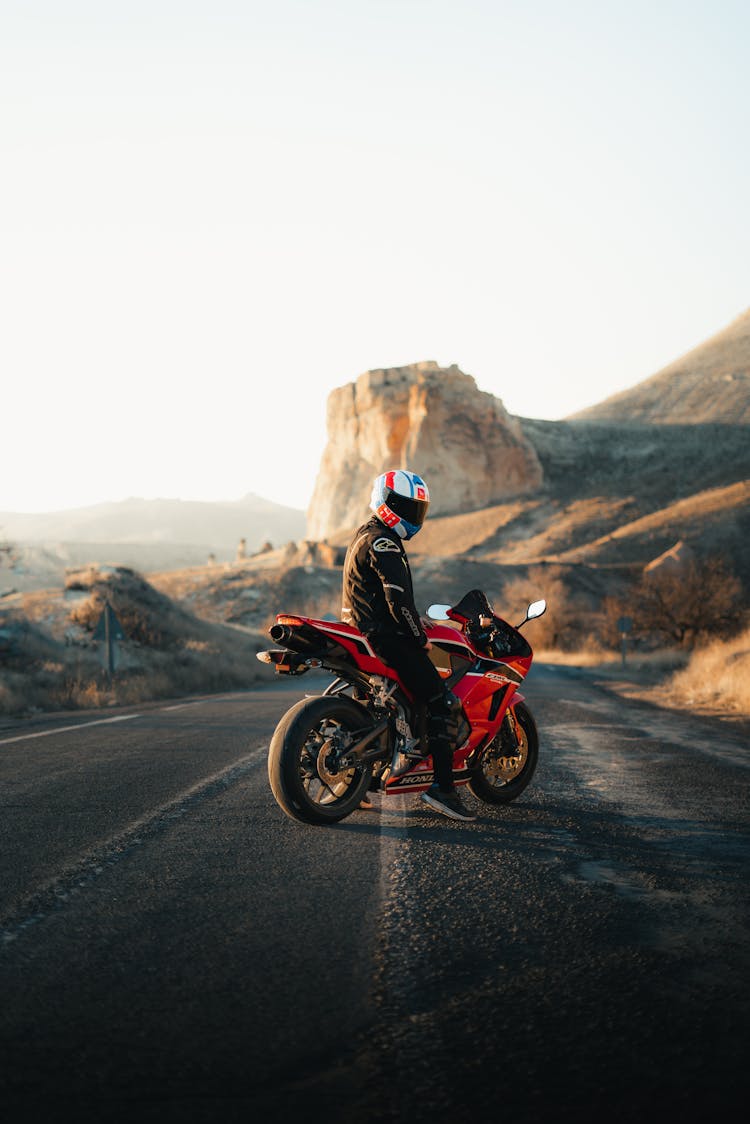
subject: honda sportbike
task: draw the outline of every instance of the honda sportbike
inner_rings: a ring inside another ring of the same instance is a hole
[[[268,762],[270,784],[276,801],[289,817],[316,825],[339,821],[357,809],[368,790],[378,790],[387,796],[424,792],[434,781],[433,765],[426,740],[424,707],[417,706],[395,670],[383,664],[364,634],[342,622],[279,613],[269,633],[278,647],[257,654],[281,675],[296,676],[321,668],[336,676],[320,694],[303,698],[284,714],[271,739]],[[546,611],[544,600],[529,604],[524,620],[515,628],[496,615],[483,592],[473,589],[456,606],[432,605],[425,631],[432,645],[429,654],[446,686],[460,702],[452,717],[454,784],[467,784],[476,797],[491,804],[506,804],[519,796],[534,775],[539,752],[536,725],[519,689],[532,664],[532,649],[519,629]]]

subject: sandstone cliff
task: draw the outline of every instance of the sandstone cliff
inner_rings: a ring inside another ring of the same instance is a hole
[[[371,370],[329,395],[327,415],[328,439],[308,514],[308,539],[321,539],[355,527],[366,517],[372,481],[377,474],[390,468],[407,467],[425,476],[431,493],[431,514],[443,514],[474,510],[535,490],[542,482],[542,469],[535,450],[498,398],[478,390],[474,379],[454,365],[447,369],[429,361],[397,368]]]

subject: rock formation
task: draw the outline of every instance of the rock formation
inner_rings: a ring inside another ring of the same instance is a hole
[[[329,394],[327,414],[328,440],[308,513],[308,539],[320,539],[353,529],[367,516],[371,484],[377,473],[402,466],[422,474],[430,487],[433,515],[475,510],[537,489],[542,481],[542,470],[537,455],[517,422],[494,395],[479,391],[473,378],[454,365],[443,369],[432,360],[398,368],[372,370]]]

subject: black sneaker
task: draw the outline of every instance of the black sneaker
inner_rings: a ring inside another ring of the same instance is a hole
[[[443,792],[435,782],[426,792],[421,793],[421,800],[435,810],[453,819],[462,821],[471,822],[477,820],[477,815],[466,807],[455,789],[449,792]]]

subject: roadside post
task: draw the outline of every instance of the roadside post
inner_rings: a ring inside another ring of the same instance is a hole
[[[618,619],[617,625],[621,635],[621,644],[622,662],[623,668],[626,664],[627,644],[628,633],[632,630],[633,621],[631,617],[624,616]]]
[[[121,625],[113,609],[107,600],[93,634],[93,639],[104,641],[103,662],[110,678],[114,675],[116,663],[116,642],[124,639],[125,635]]]

